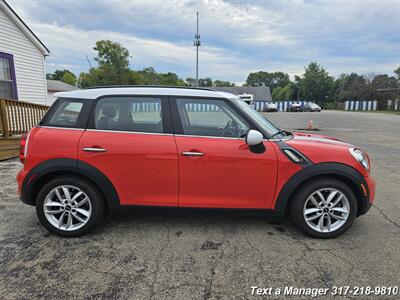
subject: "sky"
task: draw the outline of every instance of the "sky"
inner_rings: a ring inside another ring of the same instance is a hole
[[[362,1],[232,1],[203,0],[125,1],[110,0],[106,1],[66,0],[61,1],[47,0],[6,0],[10,5],[52,52],[46,60],[47,72],[66,68],[77,74],[90,69],[85,54],[94,67],[96,53],[93,48],[97,40],[107,39],[121,43],[131,54],[130,67],[136,70],[152,66],[159,72],[173,72],[184,78],[195,76],[195,49],[193,43],[196,26],[196,11],[200,16],[201,46],[199,50],[199,78],[208,77],[240,83],[244,82],[251,71],[285,71],[292,77],[302,73],[309,62],[315,61],[324,66],[331,75],[337,76],[343,73],[378,74],[385,73],[393,76],[393,70],[400,65],[400,0]]]

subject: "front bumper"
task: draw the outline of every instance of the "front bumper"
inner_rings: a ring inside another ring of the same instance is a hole
[[[374,200],[375,196],[376,188],[376,184],[374,179],[370,176],[364,178],[367,186],[367,194],[363,203],[359,209],[359,211],[358,215],[362,215],[368,212],[370,209]]]
[[[369,200],[371,204],[374,201],[376,189],[376,183],[374,179],[370,176],[369,176],[366,178],[365,179],[368,186],[369,192]]]

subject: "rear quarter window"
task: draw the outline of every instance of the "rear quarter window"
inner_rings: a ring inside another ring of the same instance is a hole
[[[49,111],[41,125],[51,126],[55,127],[78,128],[85,128],[91,103],[89,100],[73,99],[58,99],[54,105]]]

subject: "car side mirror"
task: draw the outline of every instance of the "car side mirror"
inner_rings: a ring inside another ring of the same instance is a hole
[[[246,138],[246,144],[250,146],[255,146],[261,144],[263,140],[263,136],[262,133],[256,130],[251,130],[247,133]]]

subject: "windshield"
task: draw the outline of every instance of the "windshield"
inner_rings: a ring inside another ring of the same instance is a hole
[[[280,130],[270,122],[266,119],[263,116],[263,115],[258,112],[250,106],[243,101],[235,98],[232,98],[233,102],[246,114],[260,127],[261,127],[268,136],[271,136],[279,132]]]

